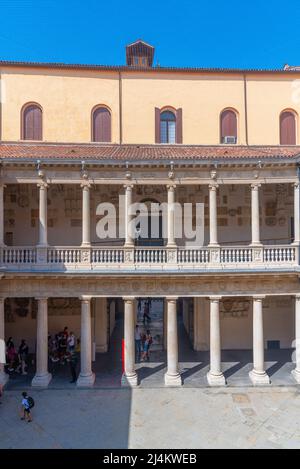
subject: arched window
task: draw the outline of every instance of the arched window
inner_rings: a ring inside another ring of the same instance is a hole
[[[95,108],[92,114],[92,141],[97,142],[111,142],[111,112],[105,107],[101,106]]]
[[[175,144],[173,143],[181,144],[183,140],[182,129],[183,125],[182,124],[183,121],[182,116],[182,108],[174,109],[165,109],[155,108],[155,143],[160,143]]]
[[[290,111],[283,111],[280,115],[280,144],[283,145],[296,145],[296,116],[294,112]]]
[[[220,131],[221,143],[226,144],[236,144],[237,142],[237,115],[235,111],[229,109],[225,109],[221,114],[220,119]]]
[[[22,136],[21,136],[23,140],[42,140],[42,111],[41,107],[37,104],[29,104],[22,108]]]
[[[176,143],[176,117],[174,113],[170,111],[165,111],[160,114],[160,143]]]

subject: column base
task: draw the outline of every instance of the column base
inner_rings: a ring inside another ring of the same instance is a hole
[[[180,374],[173,375],[166,373],[165,373],[164,377],[164,381],[166,386],[181,386],[182,384],[182,379]]]
[[[215,375],[210,372],[208,372],[207,375],[207,380],[209,385],[212,386],[224,386],[226,385],[226,381],[224,376],[223,373],[218,374],[220,375]]]
[[[0,385],[5,386],[9,380],[9,375],[4,372],[0,372]]]
[[[138,377],[137,373],[136,373],[132,375],[126,375],[124,372],[121,379],[121,386],[128,387],[134,387],[138,386]]]
[[[41,376],[35,375],[33,379],[32,378],[31,386],[36,387],[47,387],[49,384],[52,378],[52,375],[49,373],[46,374]]]
[[[251,370],[249,374],[250,380],[251,380],[253,385],[266,385],[270,384],[270,379],[266,372],[261,373],[257,373],[255,370]]]
[[[292,375],[292,376],[299,385],[300,383],[300,370],[294,369],[294,371],[293,369],[291,373]]]
[[[79,375],[79,376],[76,383],[77,387],[91,387],[94,385],[95,379],[95,374],[93,373],[89,374],[91,375],[85,376]]]

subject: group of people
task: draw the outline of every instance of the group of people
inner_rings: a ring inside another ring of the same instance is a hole
[[[6,361],[7,363],[6,368],[8,372],[17,372],[23,375],[27,375],[28,358],[29,352],[29,348],[27,344],[25,339],[22,339],[20,344],[18,348],[15,347],[12,336],[11,338],[10,336],[6,343]]]
[[[138,362],[143,361],[149,361],[150,359],[150,348],[153,342],[153,337],[152,339],[151,333],[149,329],[145,333],[141,330],[139,325],[136,325],[135,332],[135,347],[136,359]]]
[[[68,327],[66,327],[61,331],[53,336],[49,335],[48,338],[48,347],[49,359],[51,363],[58,363],[64,365],[65,363],[69,363],[72,380],[71,382],[75,382],[77,378],[77,365],[79,360],[80,350],[80,339],[76,337],[72,330],[69,334]],[[16,372],[27,376],[29,357],[29,348],[25,339],[22,339],[18,348],[16,348],[12,337],[9,337],[6,343],[6,364],[5,368],[8,373]]]
[[[64,365],[66,362],[69,363],[71,375],[72,378],[71,383],[76,382],[77,376],[77,365],[79,360],[80,350],[80,339],[76,337],[72,331],[68,331],[67,325],[62,331],[58,333],[53,336],[49,335],[48,340],[49,357],[52,363],[56,363],[59,362],[59,364]]]

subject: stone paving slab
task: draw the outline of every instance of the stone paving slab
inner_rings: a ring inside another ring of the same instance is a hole
[[[27,424],[19,418],[20,391],[7,391],[0,406],[0,448],[150,448],[198,448],[300,448],[300,387],[295,387],[233,388],[211,389],[183,387],[179,389],[167,388],[103,389],[77,390],[29,390],[36,402],[33,412],[34,422]]]

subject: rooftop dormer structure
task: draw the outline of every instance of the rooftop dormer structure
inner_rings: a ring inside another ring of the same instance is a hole
[[[133,43],[126,46],[126,66],[147,67],[152,67],[154,55],[154,47],[148,44],[141,40],[137,40],[137,41]]]

